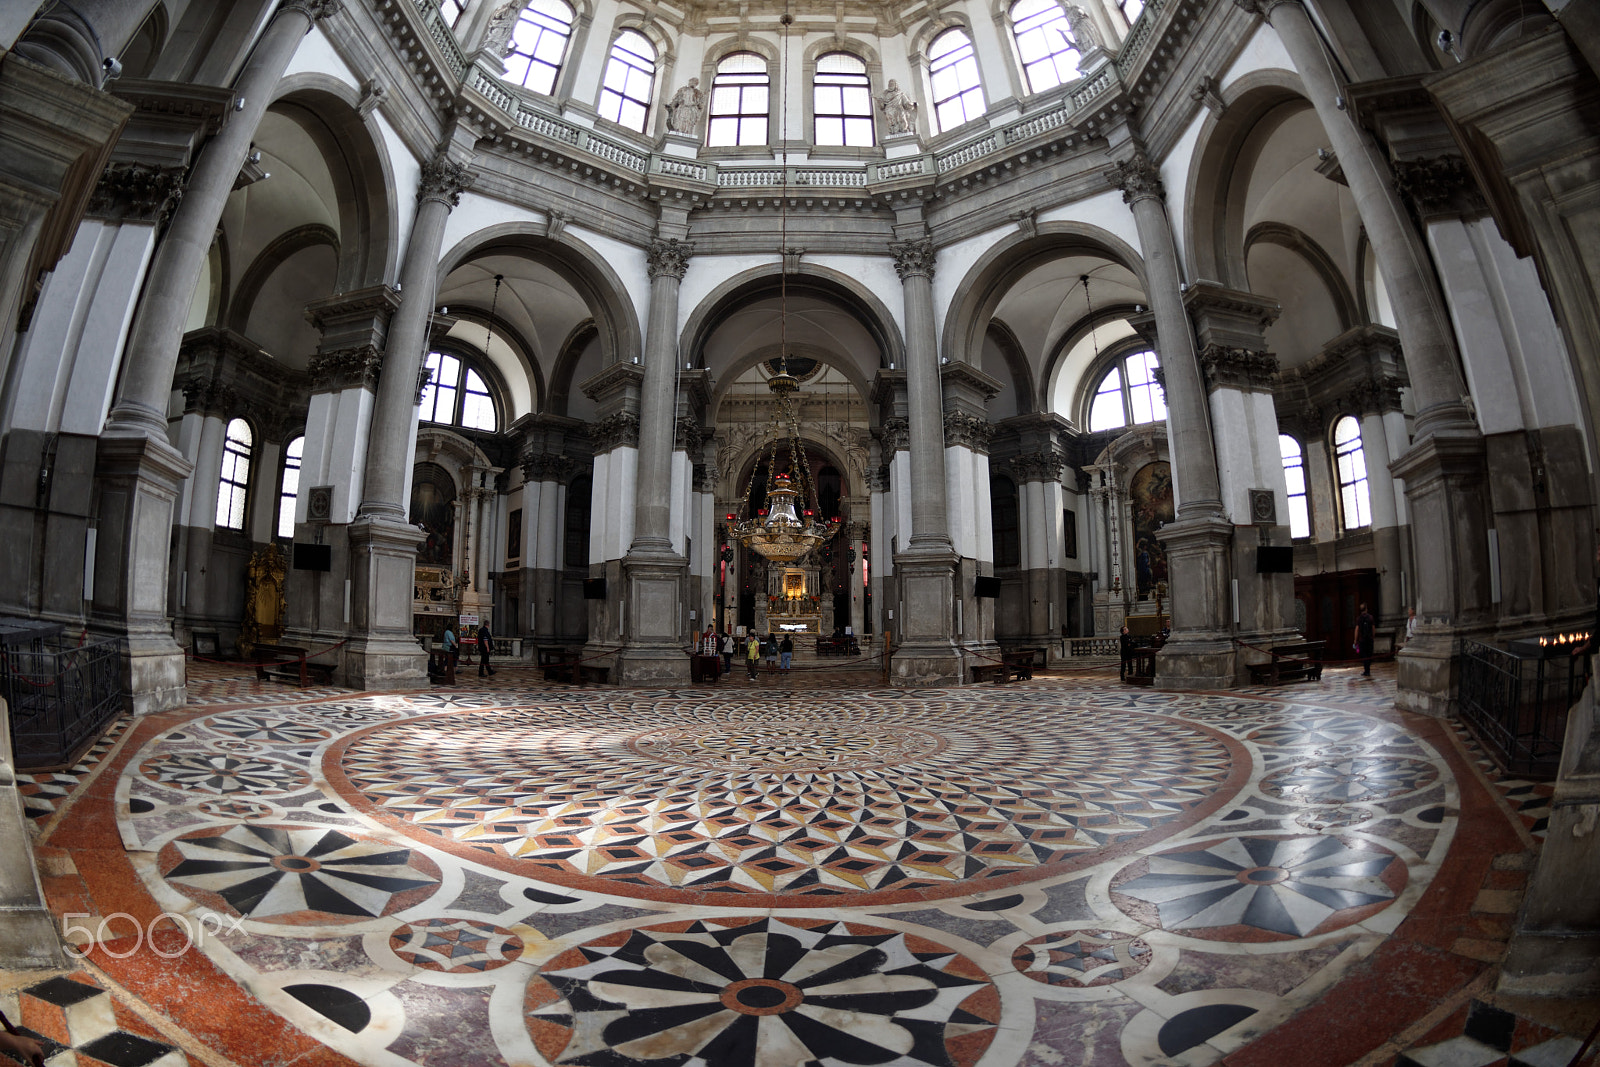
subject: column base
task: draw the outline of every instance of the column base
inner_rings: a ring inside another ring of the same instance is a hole
[[[0,870],[0,971],[66,969],[70,964],[63,949],[61,939],[45,901],[37,874],[27,822],[13,774],[8,730],[0,729],[0,854],[10,858]],[[0,700],[0,728],[9,714]]]
[[[1157,653],[1154,686],[1161,689],[1230,689],[1236,684],[1236,653],[1231,640],[1172,639]]]
[[[186,658],[184,650],[177,645],[170,633],[126,634],[122,659],[122,680],[129,710],[137,716],[183,707],[187,702]]]
[[[960,560],[953,552],[919,551],[914,549],[895,558],[895,574],[903,607],[899,643],[891,658],[891,678],[895,683],[910,686],[941,686],[959,684],[962,680],[962,658],[954,640],[954,614],[955,578]]]
[[[1230,555],[1234,531],[1231,523],[1219,515],[1202,514],[1167,524],[1157,535],[1167,549],[1171,596],[1171,636],[1156,657],[1155,687],[1166,689],[1228,689],[1235,685],[1238,659],[1232,633],[1230,575]]]
[[[412,634],[412,606],[418,529],[400,520],[384,515],[359,516],[349,527],[352,602],[351,635],[336,676],[341,683],[362,689],[393,690],[427,688],[427,655]]]
[[[690,683],[689,637],[684,629],[688,561],[672,553],[640,553],[627,556],[621,562],[624,639],[614,658],[613,680],[624,686],[676,686]]]

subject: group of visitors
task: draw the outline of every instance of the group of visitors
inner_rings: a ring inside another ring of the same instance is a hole
[[[757,678],[757,667],[763,663],[767,668],[787,671],[792,668],[794,645],[792,635],[786,633],[780,637],[771,631],[764,638],[752,631],[743,641],[749,679]],[[701,655],[722,657],[724,673],[731,672],[733,656],[739,645],[729,628],[720,632],[709,626],[700,637],[699,650]]]
[[[484,622],[473,628],[470,637],[478,653],[478,672],[480,677],[494,675],[496,671],[491,664],[494,636],[489,623]],[[451,672],[455,672],[462,649],[461,641],[457,636],[453,626],[447,622],[441,638],[441,644],[449,660]],[[471,665],[471,652],[469,648],[467,663]]]

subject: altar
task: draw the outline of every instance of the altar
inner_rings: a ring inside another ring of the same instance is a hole
[[[758,632],[819,635],[832,632],[832,597],[822,597],[820,571],[816,563],[768,567],[768,588],[764,613],[758,605],[756,628]]]

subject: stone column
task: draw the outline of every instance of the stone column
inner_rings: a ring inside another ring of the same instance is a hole
[[[366,450],[360,508],[350,527],[352,591],[351,639],[344,658],[344,682],[365,689],[407,688],[426,684],[426,657],[412,634],[412,591],[414,583],[417,531],[407,520],[406,489],[413,460],[416,410],[422,389],[419,377],[437,285],[437,264],[444,231],[450,213],[475,177],[443,147],[422,166],[417,195],[418,205],[401,270],[402,301],[391,318]]]
[[[891,242],[889,248],[902,283],[906,337],[906,387],[909,441],[910,540],[895,561],[904,614],[898,631],[905,637],[893,659],[893,675],[901,684],[940,685],[959,680],[960,660],[953,637],[955,584],[958,560],[949,532],[944,419],[932,291],[936,252],[929,237]]]
[[[167,440],[167,404],[192,296],[227,199],[274,88],[313,21],[339,9],[338,0],[286,0],[256,44],[235,88],[240,109],[200,151],[185,191],[152,262],[139,309],[127,343],[118,393],[100,440],[96,477],[99,494],[100,538],[97,548],[95,618],[101,625],[126,637],[123,684],[135,713],[179,707],[186,701],[184,661],[166,618],[167,544],[171,534],[173,504],[191,466]]]
[[[1133,134],[1124,127],[1113,133],[1111,153],[1116,165],[1106,177],[1121,190],[1135,217],[1159,345],[1176,502],[1176,519],[1158,534],[1167,548],[1172,636],[1158,655],[1155,684],[1164,688],[1226,688],[1234,684],[1235,656],[1232,636],[1229,556],[1233,530],[1223,506],[1205,388],[1197,358],[1193,333],[1182,300],[1177,254],[1158,170]]]
[[[559,635],[558,608],[561,596],[561,577],[564,564],[560,543],[564,522],[561,491],[563,483],[572,476],[575,464],[568,456],[541,452],[523,459],[524,487],[524,536],[533,547],[523,549],[525,595],[530,601],[533,636],[541,643],[555,643]]]
[[[849,624],[858,641],[862,639],[864,632],[865,606],[864,585],[862,579],[862,569],[867,563],[865,553],[867,523],[853,522],[847,526],[848,545],[852,560],[849,575],[850,609]],[[865,505],[870,514],[870,503],[864,500],[852,502],[857,505]]]
[[[70,4],[46,4],[16,43],[15,53],[49,69],[99,89],[109,79],[106,65],[127,45],[154,5],[150,0],[73,0]]]
[[[1235,0],[1242,8],[1262,14],[1277,33],[1306,86],[1307,93],[1332,144],[1390,294],[1416,406],[1413,448],[1392,465],[1392,474],[1405,479],[1415,538],[1436,549],[1419,554],[1417,584],[1419,632],[1399,656],[1398,706],[1436,716],[1447,714],[1454,701],[1457,639],[1485,634],[1494,621],[1489,596],[1487,545],[1489,520],[1484,439],[1466,406],[1449,315],[1428,253],[1402,204],[1386,159],[1372,138],[1357,125],[1345,104],[1344,91],[1314,24],[1300,0]]]
[[[1058,532],[1061,497],[1059,480],[1065,467],[1065,456],[1052,449],[1021,454],[1009,463],[1018,487],[1022,540],[1021,566],[1027,630],[1025,640],[1028,645],[1047,645],[1052,635],[1051,605],[1055,570],[1062,555]]]
[[[688,681],[686,584],[687,560],[675,550],[670,534],[676,412],[675,396],[679,291],[694,245],[674,238],[655,238],[646,253],[651,287],[639,405],[637,478],[635,483],[633,540],[623,561],[621,600],[624,643],[617,656],[617,680],[625,684],[674,684]]]

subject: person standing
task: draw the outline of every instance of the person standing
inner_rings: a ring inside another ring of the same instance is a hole
[[[721,650],[724,662],[724,673],[731,673],[731,665],[735,650],[735,641],[731,631],[725,628],[722,635]]]
[[[1355,633],[1355,643],[1357,651],[1363,662],[1363,677],[1370,677],[1370,669],[1373,656],[1375,620],[1369,612],[1366,603],[1361,603]]]
[[[1408,617],[1405,632],[1405,639],[1408,646],[1414,636],[1417,624],[1416,609],[1413,607],[1408,609]]]
[[[442,642],[446,658],[447,680],[453,684],[459,656],[459,642],[454,631],[452,624],[447,622],[443,634]]]
[[[786,633],[783,638],[779,647],[781,662],[781,669],[786,672],[790,670],[792,665],[793,647],[792,635]]]
[[[493,676],[496,672],[492,667],[490,659],[493,645],[493,634],[489,624],[486,620],[478,626],[477,635],[479,662],[478,674],[481,678],[486,675]]]
[[[778,665],[778,639],[774,633],[769,632],[763,647],[764,659],[764,665],[770,670],[776,669]]]
[[[761,655],[761,641],[753,632],[747,637],[746,650],[748,676],[751,681],[756,680],[758,663]]]

